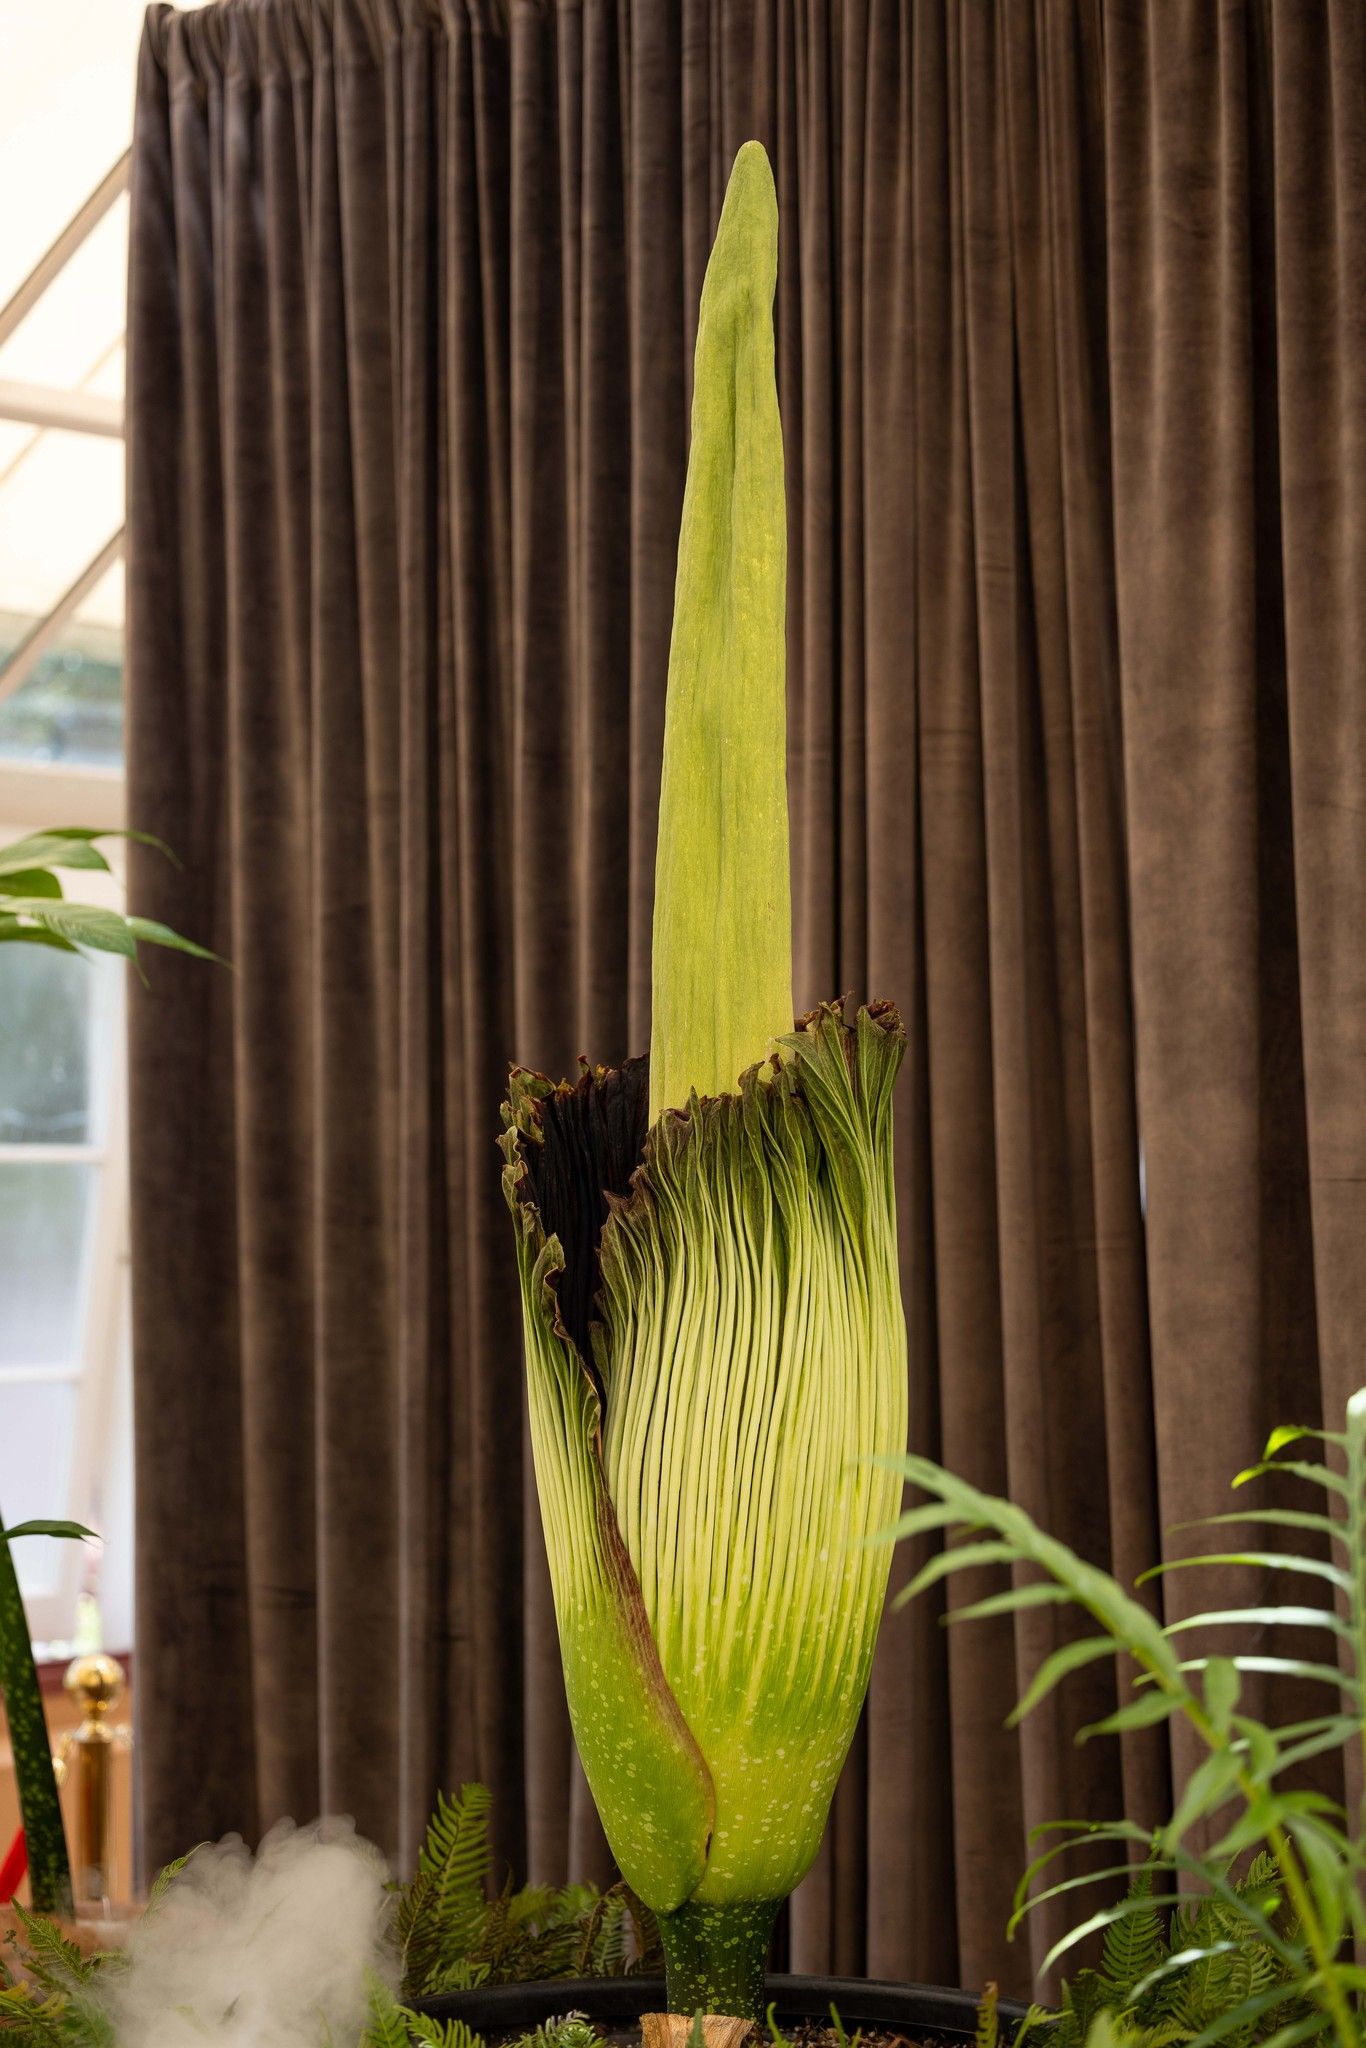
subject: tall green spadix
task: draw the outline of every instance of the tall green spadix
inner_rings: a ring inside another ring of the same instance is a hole
[[[762,145],[750,141],[736,157],[703,287],[696,344],[691,444],[679,545],[660,801],[653,932],[650,1118],[687,1102],[691,1091],[711,1096],[736,1090],[740,1073],[760,1060],[793,1021],[785,701],[786,522],[782,438],[775,379],[772,310],[777,268],[777,203],[772,174]]]

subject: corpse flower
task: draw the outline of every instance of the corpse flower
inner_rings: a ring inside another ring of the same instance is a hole
[[[532,1441],[573,1732],[610,1844],[626,1880],[661,1919],[671,2013],[759,2017],[765,1952],[779,1905],[813,1862],[866,1690],[884,1593],[900,1480],[886,1465],[906,1444],[906,1357],[894,1218],[891,1096],[904,1038],[891,1005],[825,1005],[793,1027],[784,688],[785,507],[772,323],[777,247],[776,197],[766,155],[752,142],[736,158],[702,293],[669,674],[657,862],[651,1055],[559,1083],[514,1067],[504,1111],[504,1188],[516,1225]]]

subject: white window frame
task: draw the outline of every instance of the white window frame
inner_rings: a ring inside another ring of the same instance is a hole
[[[91,1093],[95,1111],[90,1141],[79,1143],[0,1142],[0,1163],[41,1171],[45,1165],[78,1164],[94,1168],[79,1274],[79,1305],[73,1353],[69,1361],[28,1360],[0,1367],[0,1402],[7,1387],[57,1381],[77,1387],[76,1428],[64,1497],[42,1511],[61,1518],[104,1523],[104,1482],[120,1378],[127,1369],[128,1282],[128,1178],[124,977],[116,970],[97,980],[90,1035]],[[26,1591],[25,1603],[34,1640],[47,1645],[67,1645],[73,1637],[77,1600],[88,1561],[80,1546],[64,1543],[52,1547],[43,1564],[51,1568],[43,1589]],[[123,907],[123,878],[117,873],[81,875],[80,897],[114,908]],[[9,813],[10,786],[19,773],[6,765],[0,772],[0,846],[21,835]]]
[[[125,993],[121,976],[102,979],[104,1014],[92,1018],[92,1084],[102,1100],[92,1145],[0,1144],[0,1163],[90,1163],[96,1168],[82,1256],[81,1299],[75,1355],[65,1366],[39,1361],[0,1369],[0,1387],[57,1378],[78,1384],[77,1419],[65,1501],[52,1503],[51,1514],[89,1522],[108,1507],[100,1497],[117,1410],[125,1400],[129,1359]],[[0,758],[0,846],[35,829],[71,824],[117,832],[125,822],[123,770]],[[0,347],[14,332],[128,186],[129,153],[124,153],[0,311]],[[123,435],[123,405],[92,394],[0,379],[0,419],[104,437]],[[16,691],[123,551],[123,529],[118,529],[0,667],[0,700]],[[77,1545],[62,1544],[47,1589],[25,1596],[34,1638],[55,1648],[71,1639],[86,1558]],[[112,874],[79,874],[81,899],[123,908],[123,862],[117,850],[110,852]]]

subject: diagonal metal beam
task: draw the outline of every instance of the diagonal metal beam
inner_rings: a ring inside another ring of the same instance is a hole
[[[121,526],[64,593],[50,612],[35,624],[0,668],[0,702],[18,689],[37,663],[53,644],[82,601],[122,555],[125,529]]]
[[[0,419],[36,426],[41,429],[56,429],[122,439],[124,428],[124,409],[121,400],[84,391],[0,379]]]
[[[49,248],[0,311],[0,347],[6,342],[77,250],[128,186],[131,153],[130,149],[124,153],[61,231]]]

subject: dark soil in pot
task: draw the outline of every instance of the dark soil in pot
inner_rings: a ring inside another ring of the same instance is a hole
[[[899,2041],[911,2044],[971,2042],[975,2037],[977,1998],[964,1991],[891,1982],[774,1974],[765,1979],[765,1998],[774,2005],[777,2024],[789,2038],[801,2037],[797,2048],[821,2048],[836,2041],[828,2022],[833,2003],[848,2034],[861,2028],[866,2048]],[[664,2010],[663,1977],[628,1976],[616,1978],[561,1980],[486,1986],[413,2002],[413,2009],[439,2020],[457,2017],[493,2042],[512,2039],[565,2012],[580,2012],[597,2025],[609,2043],[639,2042],[639,2015]],[[1008,2039],[1026,2008],[1002,1999],[999,2009],[1002,2039]]]

